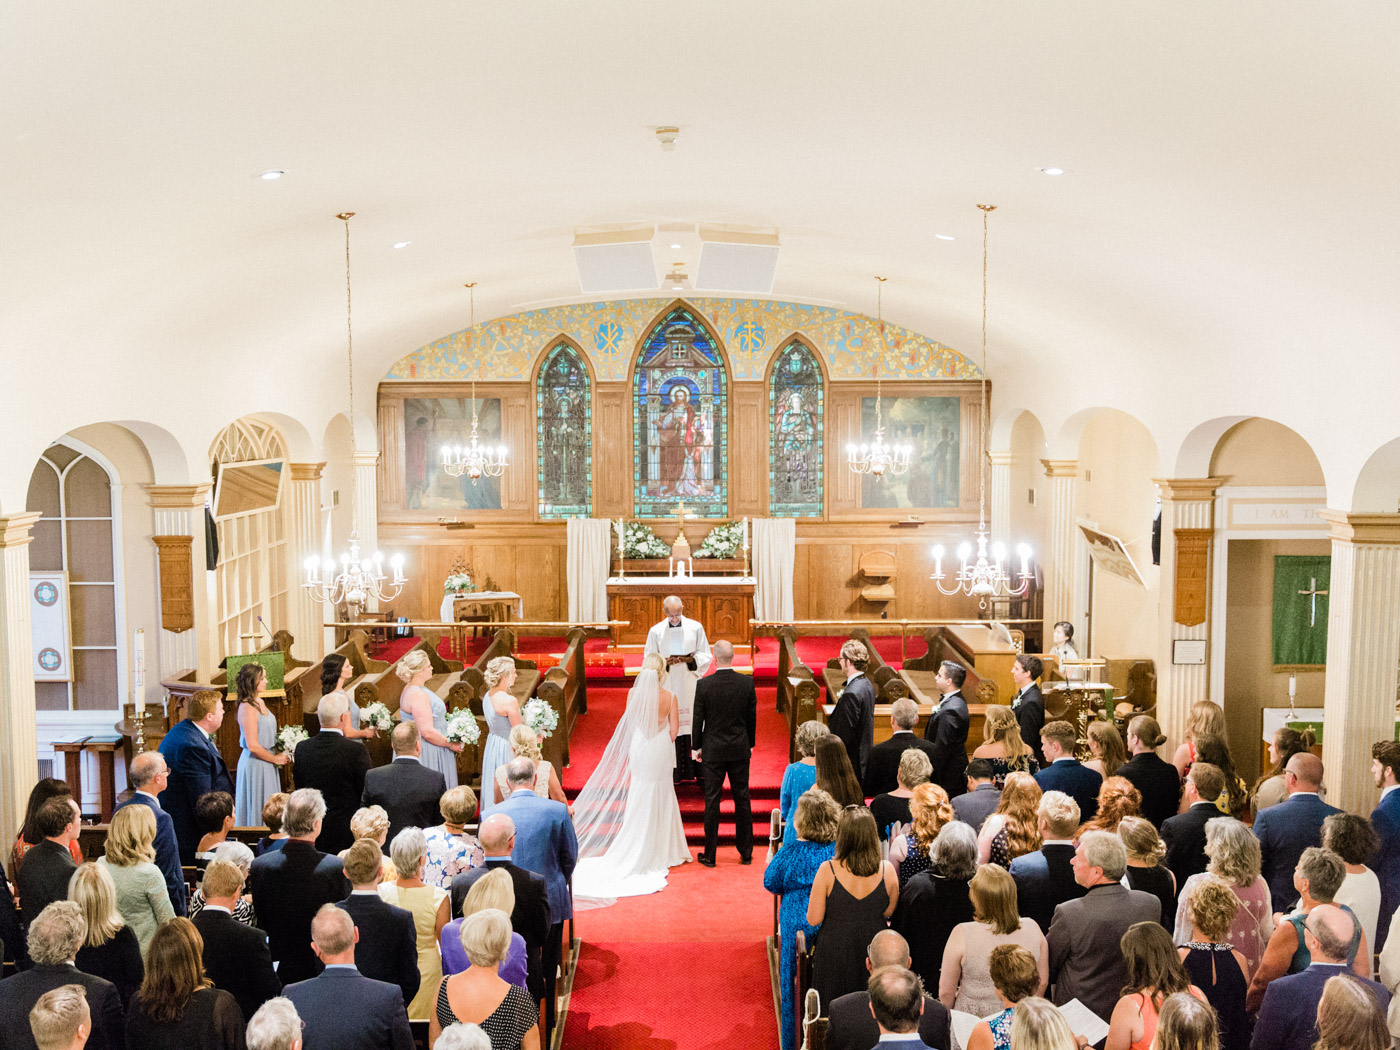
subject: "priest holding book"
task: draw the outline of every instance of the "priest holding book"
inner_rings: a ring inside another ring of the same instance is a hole
[[[683,616],[683,601],[673,594],[663,600],[663,610],[667,617],[650,629],[645,648],[645,654],[659,653],[667,666],[661,684],[678,698],[679,726],[676,742],[676,766],[674,778],[677,782],[698,778],[698,774],[691,753],[691,722],[696,683],[707,671],[712,661],[711,649],[703,627],[698,621]]]

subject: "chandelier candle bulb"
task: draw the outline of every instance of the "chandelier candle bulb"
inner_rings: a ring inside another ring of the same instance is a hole
[[[942,578],[942,569],[941,564],[944,554],[944,547],[941,545],[937,545],[932,548],[932,555],[935,561],[935,578]]]
[[[1029,561],[1031,550],[1027,544],[1022,543],[1017,545],[1016,551],[1021,560],[1021,575],[1024,577],[1029,575]]]

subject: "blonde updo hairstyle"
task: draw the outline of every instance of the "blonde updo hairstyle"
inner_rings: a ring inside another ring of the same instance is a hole
[[[400,680],[407,683],[417,674],[430,664],[429,656],[420,649],[413,649],[404,655],[398,662],[395,668],[395,673]]]
[[[542,760],[542,754],[536,732],[527,725],[522,723],[512,727],[508,739],[512,753],[516,756],[526,757],[536,762]]]
[[[493,689],[510,674],[516,669],[515,661],[510,656],[500,656],[489,661],[484,672],[484,678],[487,685]]]

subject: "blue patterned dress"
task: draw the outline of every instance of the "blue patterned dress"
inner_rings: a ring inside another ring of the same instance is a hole
[[[280,770],[277,765],[254,756],[250,750],[240,721],[239,725],[241,753],[236,767],[235,780],[235,824],[242,827],[256,827],[263,823],[262,810],[267,798],[281,790]],[[257,715],[257,744],[270,752],[276,747],[277,727],[276,716],[270,712]]]
[[[423,739],[421,743],[420,763],[426,767],[443,773],[448,790],[458,785],[456,754],[450,748],[437,745]],[[446,734],[446,709],[444,701],[429,691],[420,686],[407,686],[404,691],[406,696],[410,690],[416,689],[430,700],[432,715],[432,727],[440,734]],[[401,707],[400,712],[400,720],[418,721]]]
[[[797,931],[802,929],[810,947],[817,928],[808,924],[806,918],[811,888],[820,865],[834,857],[834,843],[819,844],[797,839],[794,834],[769,863],[764,874],[764,886],[769,892],[781,894],[779,915],[780,953],[780,978],[782,993],[781,1043],[783,1050],[792,1050],[796,1043],[796,1005],[794,1001],[795,944]]]
[[[497,714],[493,702],[495,693],[488,691],[482,700],[483,712],[488,728],[488,735],[484,743],[482,762],[482,789],[480,801],[480,819],[484,819],[495,806],[494,795],[495,772],[498,767],[509,763],[514,756],[509,744],[509,736],[512,726],[508,716]]]
[[[799,761],[789,765],[785,771],[780,790],[780,806],[784,827],[784,842],[794,841],[796,837],[795,832],[789,832],[799,799],[806,791],[815,786],[816,778],[815,764],[809,764]]]
[[[994,1041],[992,1050],[1009,1050],[1012,1020],[1014,1013],[1014,1006],[986,1018]]]

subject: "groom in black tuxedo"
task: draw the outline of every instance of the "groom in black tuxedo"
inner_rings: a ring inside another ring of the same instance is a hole
[[[736,845],[743,865],[752,863],[753,841],[753,823],[749,787],[750,756],[756,740],[756,692],[752,677],[740,674],[731,668],[734,652],[731,642],[719,639],[712,648],[716,671],[697,682],[692,719],[694,754],[702,763],[705,802],[704,817],[704,848],[697,860],[706,867],[715,867],[721,793],[727,775],[735,803]]]

